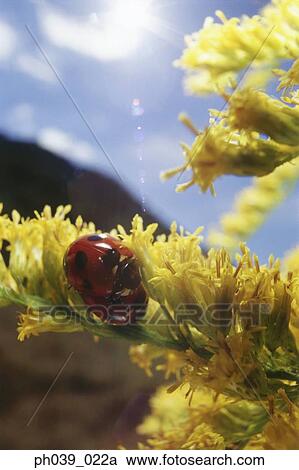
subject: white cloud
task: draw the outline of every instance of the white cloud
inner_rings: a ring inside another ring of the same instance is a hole
[[[0,62],[10,59],[10,65],[22,72],[27,74],[36,79],[48,82],[54,82],[55,78],[52,71],[46,63],[33,55],[33,54],[22,52],[22,44],[17,41],[17,36],[13,28],[6,22],[0,18]],[[16,51],[17,46],[19,46],[17,52]]]
[[[55,78],[53,72],[47,63],[40,60],[34,56],[29,54],[24,53],[18,56],[16,60],[16,65],[19,70],[27,74],[36,79],[51,83],[55,81]]]
[[[16,43],[16,35],[12,27],[1,19],[0,20],[0,61],[3,60],[7,59],[12,53],[15,47]]]
[[[136,43],[138,39],[138,35],[134,29],[128,30],[113,24],[109,19],[109,15],[104,15],[100,18],[96,15],[92,15],[88,18],[84,19],[79,19],[49,7],[43,7],[40,12],[40,21],[43,32],[52,43],[58,47],[70,49],[78,53],[103,61],[120,59],[125,57],[136,48]]]
[[[19,136],[26,137],[33,137],[36,129],[34,109],[32,105],[26,102],[22,102],[17,104],[10,109],[5,117],[4,122],[8,129],[13,129],[13,131],[18,133]]]
[[[50,127],[48,128],[44,128],[40,131],[38,136],[37,141],[41,146],[49,150],[57,153],[62,155],[67,158],[77,163],[84,164],[88,165],[95,162],[95,152],[92,146],[88,142],[81,140],[77,139],[73,136],[59,129]]]

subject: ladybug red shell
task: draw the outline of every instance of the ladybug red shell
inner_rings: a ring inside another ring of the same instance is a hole
[[[100,314],[97,309],[93,311],[103,319],[107,319],[107,315],[103,313],[105,309],[113,305],[122,306],[128,306],[125,313],[121,314],[117,317],[117,321],[112,321],[112,323],[122,323],[127,322],[129,314],[132,319],[136,315],[137,311],[133,304],[141,305],[145,303],[146,299],[146,294],[142,284],[138,266],[133,253],[128,248],[123,245],[121,241],[107,234],[89,234],[91,235],[82,236],[70,245],[64,257],[64,267],[68,283],[79,293],[86,304],[100,306]]]

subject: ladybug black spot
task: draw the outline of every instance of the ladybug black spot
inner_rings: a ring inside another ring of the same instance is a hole
[[[103,264],[104,262],[105,267],[110,268],[114,267],[115,266],[119,263],[120,255],[118,251],[114,249],[110,249],[101,257]]]
[[[102,239],[102,237],[100,235],[96,234],[94,235],[92,235],[88,237],[88,241],[98,241]]]
[[[140,285],[141,279],[138,268],[137,264],[133,261],[132,260],[130,261],[126,260],[124,264],[120,267],[119,280],[119,281],[124,288],[133,289],[137,288]]]
[[[86,253],[82,251],[78,251],[75,256],[75,264],[77,268],[77,269],[81,270],[84,269],[87,263],[88,259]]]
[[[92,285],[90,281],[88,279],[84,279],[83,282],[83,288],[87,290],[91,290],[92,289]]]

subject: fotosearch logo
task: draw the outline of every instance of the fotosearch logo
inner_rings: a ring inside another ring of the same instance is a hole
[[[109,324],[135,325],[166,326],[171,326],[188,324],[198,328],[210,326],[210,327],[220,329],[229,329],[233,324],[237,315],[246,327],[256,327],[265,325],[271,312],[271,306],[266,303],[252,303],[246,306],[238,304],[214,303],[204,308],[199,304],[193,303],[179,304],[174,312],[170,313],[168,309],[163,305],[159,306],[149,314],[147,308],[147,304],[129,304],[125,305],[116,303],[108,306],[102,304],[88,305],[77,305],[72,307],[69,305],[58,305],[40,308],[38,312],[41,321],[45,314],[51,315],[53,321],[62,326],[77,323],[81,323],[81,317],[84,317],[85,322],[93,324],[96,316]]]

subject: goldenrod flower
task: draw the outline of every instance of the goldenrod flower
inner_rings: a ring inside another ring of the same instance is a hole
[[[240,176],[264,176],[270,174],[277,167],[299,156],[299,113],[297,91],[292,89],[298,82],[298,60],[294,61],[288,72],[275,70],[275,74],[282,74],[279,89],[290,88],[289,96],[283,96],[281,100],[272,98],[265,93],[253,88],[254,79],[252,75],[243,88],[239,90],[235,78],[240,70],[249,66],[254,58],[253,68],[258,64],[268,65],[267,75],[270,65],[284,58],[296,58],[299,53],[299,9],[294,0],[273,0],[272,4],[266,7],[259,16],[227,19],[222,12],[216,12],[223,24],[216,24],[208,17],[201,31],[187,38],[188,46],[178,64],[192,71],[187,81],[193,92],[216,91],[228,101],[228,109],[223,112],[212,110],[210,125],[201,132],[184,116],[182,120],[196,136],[192,145],[182,144],[185,160],[185,164],[162,173],[162,178],[167,179],[176,175],[180,178],[186,170],[191,170],[191,180],[177,186],[177,191],[182,191],[197,183],[203,192],[209,188],[213,191],[213,182],[220,176],[228,174]],[[229,94],[225,89],[228,84],[231,89]],[[254,224],[259,222],[254,219]]]
[[[299,90],[294,90],[296,91],[290,91],[288,95],[284,95],[282,98],[285,102],[296,105],[297,107],[299,104]]]
[[[177,175],[181,176],[186,170],[192,170],[192,175],[191,180],[177,186],[177,191],[183,191],[195,184],[199,185],[202,191],[206,191],[218,177],[228,174],[240,176],[264,176],[271,173],[277,167],[297,157],[299,153],[299,146],[280,145],[271,139],[265,139],[256,134],[246,134],[238,133],[225,126],[221,122],[217,124],[212,124],[203,132],[196,137],[191,147],[182,143],[186,162],[180,166],[162,173],[162,178],[167,179]]]
[[[239,401],[234,401],[222,395],[217,395],[207,388],[203,387],[196,392],[191,403],[185,397],[185,388],[180,388],[170,394],[168,387],[163,386],[158,388],[150,400],[150,413],[138,427],[137,431],[143,438],[143,444],[139,444],[141,448],[177,448],[214,449],[231,448],[238,448],[241,443],[245,444],[258,432],[262,430],[269,417],[263,406],[254,404],[243,400]],[[203,435],[201,439],[199,435],[201,431]]]
[[[275,397],[275,410],[267,409],[268,405],[254,404],[243,400],[239,401],[233,401],[221,395],[216,396],[208,389],[202,388],[195,394],[191,405],[185,398],[185,392],[181,389],[171,393],[164,387],[160,387],[150,399],[150,413],[137,428],[138,433],[144,437],[146,443],[140,444],[140,448],[176,449],[181,448],[207,449],[238,448],[240,444],[247,449],[269,449],[273,450],[298,449],[298,423],[299,416],[297,407],[287,397],[283,390],[279,390]],[[200,431],[204,434],[201,440],[199,436]],[[285,408],[285,402],[287,402],[287,412]]]
[[[229,108],[223,114],[230,129],[237,130],[255,131],[261,134],[265,134],[278,143],[290,146],[297,146],[297,152],[299,153],[298,147],[299,143],[298,131],[299,127],[299,107],[286,104],[279,100],[270,97],[264,92],[248,88],[244,89],[238,90],[233,93],[229,99]]]
[[[110,325],[93,316],[89,318],[80,296],[67,287],[62,262],[67,245],[83,232],[94,232],[95,226],[83,224],[81,218],[74,224],[66,217],[69,207],[59,209],[53,216],[48,208],[34,218],[24,220],[14,212],[12,218],[1,216],[0,221],[1,233],[5,232],[5,239],[9,242],[10,258],[7,270],[1,271],[0,288],[0,300],[25,307],[25,313],[21,316],[18,330],[20,339],[46,331],[69,332],[84,329],[97,336],[126,338],[139,345],[131,351],[131,358],[150,374],[153,360],[157,369],[164,371],[166,377],[175,377],[174,388],[186,385],[190,400],[203,386],[232,396],[257,401],[256,390],[259,398],[264,399],[281,385],[293,396],[297,396],[296,382],[298,371],[297,350],[289,325],[292,307],[296,294],[290,283],[290,276],[283,278],[280,272],[279,262],[270,257],[268,265],[262,266],[243,244],[237,258],[237,265],[233,263],[227,251],[211,249],[206,257],[202,252],[200,246],[202,228],[191,234],[172,224],[170,234],[155,237],[156,223],[143,228],[142,218],[135,216],[130,234],[121,227],[113,234],[122,238],[124,244],[132,250],[139,265],[144,287],[150,297],[145,318],[138,325],[116,326]],[[11,277],[15,283],[14,287],[10,284]]]
[[[225,250],[210,250],[206,258],[200,251],[196,234],[177,233],[174,225],[168,238],[160,237],[155,241],[153,237],[156,226],[152,225],[144,230],[140,218],[135,217],[130,235],[121,230],[124,241],[134,252],[140,265],[144,284],[151,298],[161,305],[166,306],[168,313],[174,321],[173,332],[178,341],[187,341],[193,351],[186,352],[186,366],[181,367],[182,378],[179,383],[189,383],[192,392],[204,385],[219,391],[229,390],[233,396],[235,384],[239,383],[238,394],[254,400],[254,392],[251,387],[243,387],[248,381],[259,382],[259,393],[266,396],[272,387],[271,380],[265,379],[265,363],[259,365],[259,353],[254,345],[263,344],[266,350],[277,352],[280,347],[294,348],[288,327],[291,310],[292,292],[289,292],[289,281],[280,280],[279,263],[270,258],[268,266],[260,266],[257,257],[251,257],[249,250],[244,247],[238,259],[239,265],[235,268]],[[234,306],[221,313],[211,310],[211,305],[219,305]],[[144,349],[147,371],[150,367],[151,353]],[[224,319],[234,318],[238,328],[231,327]],[[254,326],[254,321],[260,313],[263,318]],[[265,308],[265,312],[253,313],[255,308]],[[217,325],[211,320],[212,316],[220,321]],[[142,364],[142,351],[138,350],[141,355],[137,362]],[[292,371],[284,376],[293,377]],[[263,351],[260,359],[263,363]],[[183,360],[180,354],[179,364]],[[196,317],[200,324],[196,325]]]
[[[185,355],[183,352],[172,350],[165,350],[149,344],[143,344],[135,346],[131,346],[130,351],[130,357],[132,362],[136,364],[145,371],[145,372],[149,377],[153,376],[153,363],[162,358],[164,362],[156,364],[155,370],[164,372],[165,379],[169,379],[173,375],[179,380],[181,376],[181,369],[185,363]]]
[[[139,449],[231,449],[238,448],[293,449],[298,447],[299,358],[299,267],[297,250],[286,258],[281,269],[279,260],[270,255],[268,263],[263,266],[242,241],[246,240],[259,226],[274,207],[285,198],[299,174],[299,91],[293,88],[299,83],[299,6],[295,0],[274,0],[257,16],[227,19],[221,11],[216,13],[222,24],[207,19],[202,30],[187,39],[187,47],[177,64],[188,70],[187,86],[194,94],[215,91],[227,100],[227,111],[210,110],[210,126],[200,132],[184,113],[179,118],[196,137],[192,145],[182,144],[185,160],[183,165],[164,173],[165,179],[191,170],[191,180],[177,187],[180,192],[194,184],[213,193],[213,182],[222,175],[255,176],[254,184],[238,196],[235,211],[222,217],[220,233],[210,233],[209,241],[220,246],[203,253],[201,249],[202,226],[192,234],[172,223],[169,234],[156,236],[157,223],[144,227],[142,218],[135,215],[129,233],[120,226],[110,232],[134,253],[147,297],[145,316],[128,325],[112,325],[91,313],[78,293],[68,285],[63,268],[63,259],[68,246],[81,235],[96,232],[96,227],[78,217],[74,224],[68,216],[71,206],[59,206],[54,213],[48,205],[34,217],[25,219],[15,210],[10,216],[0,213],[0,306],[12,304],[22,310],[17,328],[19,341],[46,332],[62,333],[88,332],[95,337],[122,338],[131,341],[130,359],[151,377],[154,370],[163,372],[168,385],[159,389],[150,401],[151,412],[137,430],[144,440]],[[274,99],[256,87],[265,86],[274,65],[285,58],[294,60],[288,71],[273,70],[279,77],[278,91],[283,90],[282,99]],[[239,71],[253,69],[242,90],[236,85]],[[240,251],[234,252],[240,242]]]
[[[238,384],[242,384],[255,368],[252,355],[249,353],[253,345],[248,336],[241,334],[230,335],[227,339],[219,338],[217,346],[218,350],[209,361],[204,361],[197,356],[193,351],[188,351],[186,365],[183,371],[183,378],[182,383],[189,384],[192,399],[194,392],[203,386],[206,386],[220,393],[226,390],[231,390],[231,394],[234,395],[233,390]]]
[[[186,37],[187,46],[181,58],[175,64],[187,70],[186,86],[189,91],[199,94],[218,91],[228,86],[230,87],[235,84],[239,72],[251,65],[255,69],[266,64],[268,67],[282,59],[299,57],[299,8],[296,0],[273,0],[271,4],[262,10],[260,15],[256,15],[252,17],[244,16],[240,19],[236,18],[227,19],[223,12],[217,10],[216,14],[222,23],[217,23],[211,18],[207,18],[202,29],[198,32]]]
[[[180,425],[189,418],[190,414],[195,414],[200,415],[200,421],[212,425],[214,424],[214,419],[218,414],[225,406],[233,403],[233,401],[223,395],[217,395],[212,391],[204,387],[200,388],[194,395],[192,402],[186,400],[186,391],[184,387],[181,387],[172,392],[165,385],[158,388],[154,395],[150,399],[151,414],[146,417],[143,422],[138,428],[138,433],[146,435],[156,433],[170,429],[174,425]]]
[[[292,301],[291,305],[292,311],[290,322],[290,329],[293,334],[297,344],[297,348],[299,349],[299,245],[292,250],[287,253],[283,261],[283,268],[285,272],[289,277],[290,281],[289,288],[292,293]]]
[[[299,177],[299,158],[290,163],[287,163],[275,169],[272,174],[259,178],[254,179],[252,186],[246,188],[236,195],[234,207],[232,211],[223,215],[220,221],[220,230],[211,230],[209,234],[208,241],[211,246],[222,246],[231,251],[237,248],[240,241],[246,241],[262,224],[270,212],[287,197],[294,187],[296,181]]]
[[[299,245],[287,252],[283,260],[283,267],[286,272],[291,272],[298,276],[299,274]]]
[[[65,251],[71,242],[81,235],[95,231],[94,224],[83,224],[82,218],[78,218],[74,225],[66,216],[71,210],[70,206],[59,206],[53,215],[50,207],[46,206],[42,214],[36,213],[36,217],[31,219],[23,219],[17,211],[13,211],[11,219],[6,215],[0,216],[0,237],[10,243],[8,249],[9,257],[9,273],[13,279],[15,290],[20,293],[22,292],[43,297],[54,303],[65,302],[70,295],[64,275],[62,262]]]
[[[224,440],[222,436],[214,432],[211,426],[202,423],[193,428],[192,424],[189,429],[187,426],[183,427],[176,427],[162,434],[158,434],[153,436],[147,440],[146,444],[140,445],[139,449],[175,450],[177,449],[188,450],[218,450],[225,449]]]
[[[18,339],[23,342],[25,339],[30,337],[31,335],[36,336],[40,334],[45,332],[66,333],[70,333],[74,332],[83,331],[83,327],[78,323],[74,322],[71,318],[67,319],[65,314],[57,312],[54,317],[50,313],[45,313],[28,308],[26,313],[21,314],[19,318],[18,333],[19,331]]]
[[[262,436],[263,442],[263,448],[267,450],[274,450],[278,449],[283,450],[299,450],[299,412],[297,407],[293,407],[293,410],[290,414],[281,412],[271,418],[267,424],[265,428]]]
[[[283,410],[278,408],[273,410],[269,420],[260,434],[248,442],[246,449],[286,450],[299,450],[299,408],[290,401],[286,395],[284,389],[277,390],[281,400],[286,402]],[[287,410],[285,409],[287,404]]]
[[[211,425],[212,417],[227,401],[223,398],[215,399],[207,390],[203,389],[197,395],[191,407],[186,400],[183,393],[179,391],[169,394],[165,387],[160,387],[150,401],[151,409],[151,413],[137,429],[138,433],[146,437],[146,444],[140,444],[140,448],[167,449],[208,449],[212,450],[225,448],[224,440],[223,436],[215,431]]]
[[[297,85],[299,85],[299,58],[292,63],[292,64],[290,68],[286,71],[281,69],[276,69],[272,71],[281,78],[278,79],[280,83],[277,89],[277,91],[283,90],[284,92],[284,96],[293,91],[293,88]]]
[[[133,363],[137,365],[144,370],[147,376],[151,377],[153,376],[152,369],[152,365],[153,361],[160,357],[164,355],[164,351],[152,345],[144,344],[133,346],[130,349],[130,358]]]
[[[166,386],[160,386],[150,399],[150,406],[151,412],[137,428],[137,432],[142,435],[152,435],[155,433],[163,432],[169,430],[175,426],[180,425],[189,417],[189,413],[198,403],[197,399],[203,395],[203,389],[195,397],[191,407],[186,399],[185,393],[180,389],[170,394]],[[212,397],[211,393],[209,394],[206,390],[205,397],[207,406]]]

